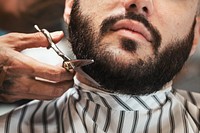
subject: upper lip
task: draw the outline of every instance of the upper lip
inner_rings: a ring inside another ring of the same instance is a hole
[[[141,23],[137,21],[125,19],[123,20],[121,20],[115,23],[111,28],[112,31],[115,31],[123,29],[133,31],[131,32],[136,32],[142,35],[147,41],[151,42],[152,38],[150,33],[148,29]]]

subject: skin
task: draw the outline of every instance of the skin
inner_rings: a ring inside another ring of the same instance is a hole
[[[97,0],[94,1],[90,0],[84,1],[86,0],[79,0],[81,10],[83,15],[88,16],[92,18],[91,22],[96,33],[99,33],[100,27],[101,22],[108,17],[126,13],[127,11],[136,13],[141,14],[159,31],[162,38],[161,44],[157,51],[160,53],[168,47],[167,45],[173,40],[176,40],[176,38],[183,39],[189,32],[193,24],[194,20],[197,20],[194,29],[194,38],[190,55],[193,54],[199,41],[200,33],[200,17],[196,15],[198,7],[198,0],[187,0],[183,1],[175,0],[177,1],[172,0],[168,1],[162,0],[111,0],[109,1],[105,0],[101,1]],[[104,36],[104,37],[101,41],[102,44],[110,43],[105,49],[115,54],[115,57],[118,62],[125,65],[127,64],[132,55],[125,51],[120,47],[120,37],[122,36],[126,38],[131,39],[142,45],[136,52],[134,56],[136,60],[139,59],[145,60],[149,57],[154,57],[153,52],[149,38],[145,38],[141,33],[135,32],[125,29],[120,29],[120,30],[110,33]],[[72,6],[74,1],[72,0],[67,0],[65,9],[64,16],[65,21],[69,24],[70,20],[70,15]],[[92,85],[88,81],[79,75],[78,74],[79,79],[83,82]],[[91,3],[95,3],[92,7]]]
[[[23,99],[37,99],[46,100],[55,98],[63,94],[67,89],[73,85],[73,81],[74,71],[66,72],[66,70],[60,66],[53,66],[42,63],[21,53],[19,52],[28,48],[47,47],[48,43],[46,37],[42,33],[38,32],[38,33],[27,34],[19,33],[10,33],[0,37],[0,66],[3,66],[3,69],[6,74],[5,79],[1,88],[5,92],[0,94],[0,101],[5,102],[12,102]],[[63,32],[55,32],[51,33],[53,41],[56,43],[62,39],[64,35]],[[46,80],[41,80],[42,79],[48,79],[48,83]],[[37,77],[40,77],[40,80]]]

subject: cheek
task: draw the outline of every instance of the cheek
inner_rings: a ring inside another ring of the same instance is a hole
[[[179,17],[170,15],[167,16],[166,14],[165,18],[161,17],[160,18],[158,21],[154,22],[152,22],[153,26],[155,23],[156,27],[160,33],[162,38],[161,45],[159,49],[165,49],[166,45],[173,41],[183,39],[186,37],[191,30],[192,26],[194,22],[194,17],[187,15],[189,16],[183,16]],[[166,23],[167,22],[169,23]]]
[[[150,18],[150,22],[158,29],[162,37],[162,43],[161,47],[168,42],[176,38],[181,39],[186,36],[191,29],[195,16],[196,11],[194,6],[192,7],[191,8],[192,2],[187,3],[189,2],[186,1],[174,2],[174,0],[171,0],[167,1],[161,1],[156,3],[156,7],[154,11],[154,15]],[[177,4],[179,4],[179,8],[177,8]],[[167,9],[166,7],[167,4]]]
[[[99,28],[102,18],[103,18],[102,13],[100,14],[98,14],[97,10],[98,8],[99,12],[103,12],[101,10],[103,9],[95,7],[99,4],[97,3],[96,2],[94,6],[88,6],[89,2],[88,4],[87,0],[84,1],[86,2],[82,2],[80,6],[81,7],[83,8],[80,8],[80,11],[82,16],[85,17],[89,18],[90,23],[90,27],[91,25],[94,31],[95,30]],[[82,7],[87,7],[87,9],[85,8]]]

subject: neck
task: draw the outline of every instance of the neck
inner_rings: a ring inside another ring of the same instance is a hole
[[[92,88],[88,89],[91,91],[97,91],[111,93],[115,93],[110,91],[109,91],[101,87],[101,86],[94,83],[90,81],[86,78],[80,74],[78,73],[76,73],[76,76],[77,80],[86,85]]]
[[[100,91],[102,91],[110,93],[115,93],[110,91],[109,91],[101,87],[96,85],[90,81],[85,78],[85,77],[78,73],[76,73],[76,77],[78,80],[79,81],[84,84],[93,88],[95,88],[95,92],[96,90],[96,89]],[[162,87],[163,88],[160,90],[164,90],[168,88],[171,88],[172,84],[172,81],[171,81],[167,83]]]

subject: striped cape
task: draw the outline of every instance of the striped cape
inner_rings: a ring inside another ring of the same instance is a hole
[[[0,116],[0,132],[3,133],[200,133],[200,113],[199,109],[200,105],[200,96],[199,94],[168,88],[146,96],[135,96],[116,94],[112,94],[104,92],[92,91],[94,88],[88,86],[80,83],[79,84],[70,89],[59,98],[51,101],[40,101],[36,100],[17,108],[4,115]]]

